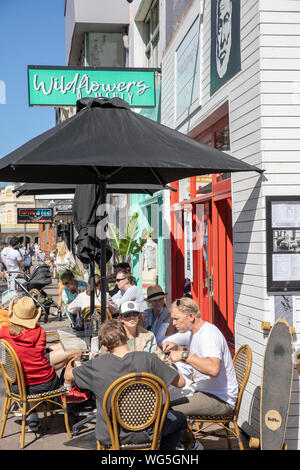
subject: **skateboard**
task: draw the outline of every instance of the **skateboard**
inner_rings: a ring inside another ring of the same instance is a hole
[[[292,328],[287,322],[285,318],[279,318],[273,326],[270,332],[265,351],[264,357],[260,398],[260,439],[251,438],[248,445],[252,448],[259,448],[262,450],[282,450],[288,448],[284,442],[290,403],[293,376],[292,339]]]

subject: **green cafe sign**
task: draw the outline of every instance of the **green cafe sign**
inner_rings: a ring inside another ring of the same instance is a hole
[[[128,102],[131,107],[155,107],[155,72],[158,70],[152,69],[131,68],[125,69],[111,69],[103,68],[71,67],[28,66],[29,106],[75,106],[78,99],[86,97],[118,97]]]

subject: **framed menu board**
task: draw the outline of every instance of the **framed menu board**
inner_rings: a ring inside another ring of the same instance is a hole
[[[300,292],[300,196],[268,196],[266,200],[267,232],[267,286],[268,292]]]

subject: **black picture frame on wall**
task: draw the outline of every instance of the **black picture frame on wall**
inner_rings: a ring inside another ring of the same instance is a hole
[[[266,232],[267,254],[267,290],[271,293],[295,293],[300,292],[300,196],[266,196]]]

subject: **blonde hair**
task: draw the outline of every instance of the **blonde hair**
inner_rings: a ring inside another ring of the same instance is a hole
[[[56,246],[57,250],[57,253],[58,257],[62,259],[66,254],[70,252],[65,242],[66,241],[60,241],[62,242],[58,242]]]
[[[16,336],[20,335],[21,332],[26,329],[24,326],[17,325],[11,322],[9,326],[9,335],[12,336]]]
[[[179,310],[181,314],[182,313],[187,316],[192,313],[193,314],[198,318],[201,318],[201,315],[199,307],[197,303],[193,300],[187,297],[182,297],[181,299],[177,299],[173,302],[171,306],[171,310],[175,308]]]

